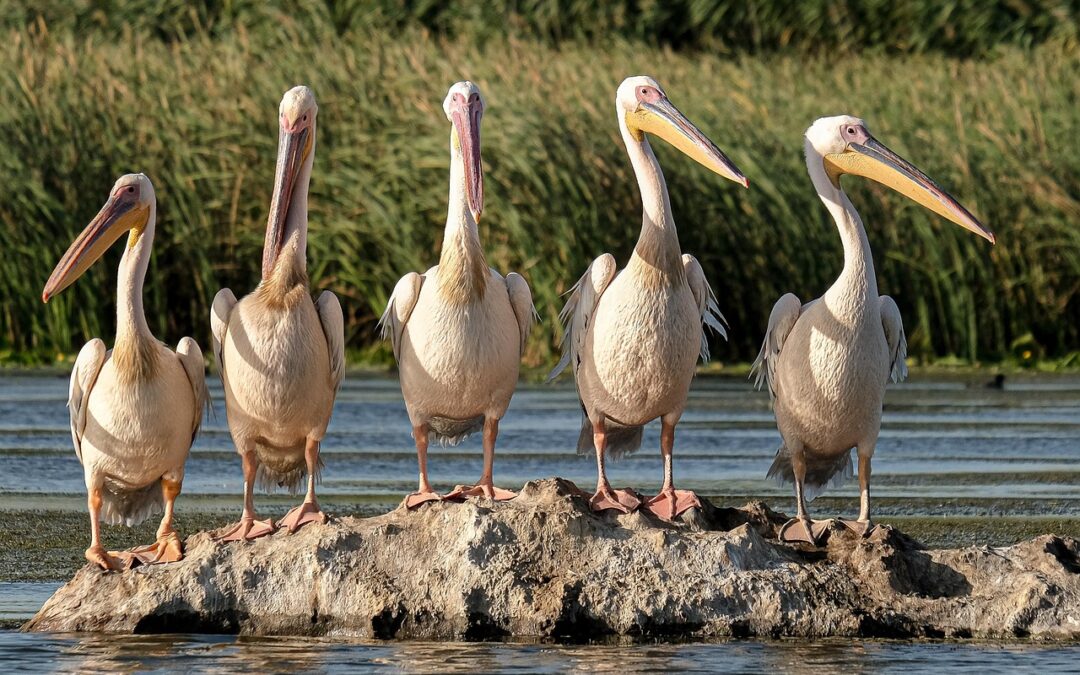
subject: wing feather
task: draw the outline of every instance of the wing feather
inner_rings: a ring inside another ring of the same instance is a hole
[[[588,328],[600,298],[616,276],[616,262],[611,254],[603,254],[593,261],[579,280],[571,289],[569,298],[559,315],[560,320],[564,326],[562,341],[562,356],[559,362],[547,377],[547,382],[551,381],[573,362],[575,373],[578,365],[578,356],[584,344]]]
[[[379,321],[382,338],[391,340],[393,350],[395,358],[399,358],[401,338],[406,324],[414,308],[419,297],[421,288],[426,275],[410,272],[401,278],[396,285],[385,310]]]
[[[708,361],[710,356],[706,331],[711,330],[727,340],[727,322],[720,311],[715,294],[708,282],[701,266],[697,259],[689,254],[683,254],[682,259],[688,284],[696,300],[702,324],[700,358],[704,361]]]
[[[505,278],[505,282],[511,304],[518,324],[520,340],[520,353],[524,354],[528,338],[535,321],[539,319],[533,303],[531,291],[527,282],[522,276],[511,271]]]
[[[229,288],[222,288],[216,295],[213,301],[210,319],[211,326],[212,348],[219,373],[224,375],[223,348],[231,312],[238,302],[234,294]]]
[[[343,314],[339,301],[334,293],[325,290],[317,299],[316,306],[327,344],[329,354],[331,379],[334,391],[338,391],[343,380],[345,369],[344,340],[344,325]]]
[[[782,296],[775,304],[770,314],[767,330],[759,353],[752,366],[751,376],[756,375],[755,386],[760,389],[763,382],[767,384],[771,400],[776,398],[776,379],[775,370],[779,355],[790,332],[804,309],[798,297],[791,293]]]
[[[84,345],[79,354],[74,365],[70,381],[68,405],[70,416],[70,424],[74,448],[79,461],[82,462],[81,442],[86,425],[88,401],[92,389],[108,356],[104,342],[98,338],[94,338]]]
[[[909,375],[906,363],[907,351],[907,343],[900,312],[894,300],[890,296],[883,295],[879,297],[881,318],[889,349],[890,359],[890,380],[895,383],[903,381]]]
[[[176,347],[176,354],[186,374],[193,391],[195,403],[194,419],[192,425],[192,441],[196,437],[200,429],[205,413],[210,409],[210,396],[205,379],[205,363],[201,349],[192,337],[183,337]]]

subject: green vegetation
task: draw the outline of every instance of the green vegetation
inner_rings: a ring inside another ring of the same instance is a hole
[[[720,361],[747,361],[756,352],[772,303],[786,290],[808,300],[824,290],[841,268],[840,240],[805,175],[800,134],[816,116],[846,112],[863,116],[878,137],[938,180],[998,234],[996,248],[875,184],[848,179],[847,189],[868,227],[882,291],[897,298],[915,359],[1011,360],[1021,366],[1054,356],[1067,364],[1080,343],[1080,55],[1073,3],[955,3],[934,21],[899,20],[903,12],[930,12],[935,3],[847,2],[826,21],[786,12],[822,12],[833,3],[777,3],[773,13],[748,14],[733,2],[617,3],[601,15],[588,14],[586,3],[521,1],[512,16],[418,2],[302,3],[294,18],[255,2],[205,2],[192,9],[170,0],[55,1],[0,8],[0,135],[6,146],[0,157],[0,348],[49,361],[77,350],[89,335],[112,336],[116,251],[79,283],[43,307],[39,291],[63,250],[101,205],[117,175],[144,170],[157,188],[159,224],[145,302],[152,328],[170,343],[189,333],[208,346],[208,303],[221,285],[243,294],[255,284],[274,168],[277,101],[290,85],[312,85],[320,104],[318,149],[312,187],[309,268],[314,288],[338,292],[346,315],[348,345],[369,360],[388,361],[389,350],[376,341],[374,323],[398,277],[435,263],[445,211],[449,129],[440,105],[449,83],[466,77],[479,83],[489,102],[483,130],[487,198],[481,234],[494,268],[520,271],[530,280],[543,321],[526,359],[533,368],[552,362],[561,295],[604,250],[625,259],[641,225],[637,189],[617,131],[613,106],[614,89],[625,75],[647,72],[661,80],[674,102],[727,152],[751,179],[750,191],[721,180],[658,141],[684,250],[699,256],[732,326],[730,344],[713,350]],[[955,53],[982,53],[979,60],[956,59]]]

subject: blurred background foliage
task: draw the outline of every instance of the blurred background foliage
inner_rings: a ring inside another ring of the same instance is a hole
[[[757,350],[772,304],[786,290],[808,300],[821,294],[839,272],[843,256],[836,230],[809,183],[801,154],[801,132],[818,116],[848,112],[865,118],[875,135],[937,179],[999,235],[996,248],[875,184],[851,178],[844,184],[870,231],[881,291],[897,298],[915,360],[1017,361],[1063,357],[1080,349],[1080,59],[1077,2],[890,2],[867,0],[750,3],[716,0],[592,2],[529,0],[505,3],[299,0],[295,2],[47,1],[0,4],[0,135],[7,147],[0,155],[0,358],[34,361],[74,353],[88,336],[112,337],[117,250],[46,307],[40,289],[65,247],[100,207],[117,175],[145,171],[157,186],[159,226],[145,300],[151,327],[170,344],[189,333],[208,346],[208,304],[221,285],[245,294],[256,282],[274,168],[277,101],[287,88],[301,82],[313,87],[321,107],[311,201],[309,265],[313,288],[338,292],[346,313],[346,337],[354,360],[389,362],[389,349],[376,340],[375,321],[400,275],[435,264],[445,218],[449,128],[440,106],[449,84],[466,77],[479,83],[489,103],[482,130],[487,202],[480,232],[492,266],[525,274],[544,320],[529,346],[528,365],[546,366],[557,348],[560,298],[601,251],[625,260],[640,228],[640,202],[614,119],[613,94],[622,77],[643,72],[659,79],[671,97],[750,177],[750,191],[721,180],[659,141],[654,144],[667,176],[683,249],[699,257],[732,326],[730,342],[712,350],[719,361],[748,361]]]

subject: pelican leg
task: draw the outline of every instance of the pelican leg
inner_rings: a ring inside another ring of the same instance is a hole
[[[870,501],[869,486],[871,474],[871,461],[872,453],[863,453],[861,446],[858,453],[859,465],[858,469],[860,488],[860,514],[856,521],[841,519],[840,523],[860,536],[867,536],[872,532],[875,526],[870,517]]]
[[[273,533],[276,529],[271,519],[263,521],[257,520],[253,502],[253,492],[258,462],[253,450],[248,447],[242,455],[244,479],[244,503],[242,515],[240,521],[217,537],[218,541],[224,542],[249,540]]]
[[[95,564],[105,570],[117,570],[122,568],[122,563],[109,554],[100,543],[100,513],[102,502],[100,486],[88,488],[88,507],[91,523],[91,545],[85,552],[85,557],[90,563]]]
[[[484,422],[483,437],[484,465],[482,475],[479,482],[472,486],[458,486],[451,492],[446,495],[444,499],[457,499],[472,496],[480,496],[499,501],[511,500],[517,496],[515,492],[495,487],[493,483],[493,471],[494,449],[498,433],[499,419],[486,417]]]
[[[173,527],[174,509],[175,501],[181,491],[181,481],[162,478],[161,485],[164,502],[164,514],[158,529],[155,543],[148,545],[136,547],[117,554],[127,569],[142,564],[148,564],[177,562],[183,558],[181,540]]]
[[[664,484],[659,494],[646,502],[644,508],[658,517],[665,520],[671,520],[690,508],[701,508],[700,500],[694,492],[686,490],[675,490],[673,483],[673,451],[675,424],[662,419],[661,444],[661,451],[664,462]]]
[[[427,469],[427,455],[429,426],[425,423],[413,427],[413,435],[417,451],[419,472],[419,485],[417,491],[406,496],[404,503],[407,509],[415,508],[429,501],[438,501],[442,498],[431,486],[428,480]]]
[[[629,513],[640,507],[640,500],[629,490],[617,490],[613,489],[607,479],[604,461],[606,446],[606,437],[605,422],[602,415],[597,415],[597,420],[593,422],[593,437],[596,454],[598,475],[597,490],[590,500],[590,505],[594,511],[600,511],[612,509],[625,513]]]
[[[782,541],[793,543],[802,542],[818,546],[820,536],[827,529],[828,521],[814,521],[809,518],[805,504],[804,487],[806,468],[803,448],[801,444],[796,447],[790,445],[797,506],[796,518],[790,520],[781,527],[778,533],[778,538]]]
[[[290,535],[304,525],[310,523],[323,523],[327,522],[327,517],[321,510],[315,495],[316,472],[318,468],[320,445],[319,441],[311,438],[306,440],[305,455],[308,472],[308,488],[304,502],[290,511],[278,524],[278,528],[286,528]]]

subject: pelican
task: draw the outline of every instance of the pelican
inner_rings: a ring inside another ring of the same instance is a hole
[[[612,490],[605,473],[605,453],[617,456],[639,449],[644,424],[658,417],[663,421],[660,448],[664,463],[663,490],[644,506],[660,518],[671,519],[700,503],[692,492],[673,488],[672,458],[675,428],[683,413],[698,357],[708,359],[706,327],[726,336],[723,320],[699,262],[692,256],[681,252],[665,180],[646,134],[659,136],[715,173],[747,187],[747,179],[723,153],[672,104],[656,80],[641,76],[625,79],[617,90],[616,105],[619,127],[639,184],[643,207],[643,223],[635,249],[626,267],[617,274],[614,256],[605,253],[592,262],[574,288],[560,316],[565,325],[562,358],[549,377],[549,381],[571,364],[584,415],[578,443],[579,453],[595,448],[598,472],[597,489],[591,500],[592,508],[631,512],[641,504],[630,490]]]
[[[275,182],[264,243],[261,280],[256,289],[238,302],[228,287],[217,292],[211,314],[213,346],[224,386],[228,424],[243,466],[244,502],[241,521],[221,534],[223,541],[248,540],[271,533],[277,529],[271,520],[258,520],[253,503],[253,489],[257,479],[263,487],[282,486],[295,493],[307,475],[307,497],[276,525],[292,532],[309,522],[326,522],[315,495],[315,484],[321,468],[320,449],[344,372],[343,316],[336,296],[325,290],[314,303],[309,293],[306,260],[308,192],[315,150],[317,105],[311,89],[301,85],[286,92],[279,106],[280,133]]]
[[[450,125],[450,179],[449,206],[439,263],[422,274],[408,272],[396,285],[381,320],[383,335],[390,339],[399,366],[401,386],[418,455],[419,487],[404,499],[407,509],[441,498],[428,482],[426,459],[429,441],[457,446],[466,436],[482,429],[484,461],[481,479],[474,486],[459,486],[444,498],[480,496],[496,500],[512,499],[516,493],[493,486],[494,451],[500,421],[508,407],[518,379],[519,363],[535,316],[530,289],[523,277],[511,272],[505,278],[486,264],[476,225],[483,209],[483,178],[480,147],[480,122],[486,106],[477,85],[464,80],[451,86],[442,106]]]
[[[820,299],[804,304],[793,294],[783,295],[772,309],[764,341],[754,365],[758,386],[767,382],[783,442],[767,475],[784,483],[794,483],[798,515],[781,528],[781,539],[816,544],[827,525],[827,521],[810,521],[805,504],[827,485],[839,483],[852,476],[851,448],[857,451],[861,503],[858,521],[840,521],[862,535],[871,531],[869,493],[871,462],[880,429],[882,403],[887,381],[900,381],[906,377],[906,340],[897,304],[888,296],[879,296],[868,239],[860,217],[839,185],[843,174],[864,176],[891,188],[962,227],[994,243],[994,235],[925,174],[875,139],[861,119],[848,116],[820,118],[806,131],[804,144],[807,168],[816,191],[836,223],[843,245],[845,265],[839,277]]]
[[[116,338],[113,349],[108,351],[100,338],[91,339],[80,351],[71,376],[68,403],[73,444],[84,471],[91,525],[91,545],[85,552],[86,560],[107,570],[143,563],[176,561],[182,559],[181,543],[173,527],[174,504],[182,485],[185,464],[209,398],[205,384],[203,356],[197,343],[189,336],[181,339],[174,353],[150,332],[143,309],[142,290],[154,239],[156,220],[156,199],[152,182],[143,174],[127,174],[116,181],[105,205],[65,253],[43,288],[42,299],[46,302],[80,278],[124,233],[129,233],[118,273]],[[132,526],[161,511],[165,507],[154,544],[119,553],[107,552],[101,544],[100,522]]]

